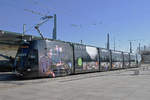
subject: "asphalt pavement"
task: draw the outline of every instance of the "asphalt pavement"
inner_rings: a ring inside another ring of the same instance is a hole
[[[63,77],[53,78],[49,78],[21,80],[15,77],[15,75],[11,73],[0,73],[0,100],[149,100],[150,96],[150,70],[149,65],[145,65],[140,68],[129,69],[121,70],[106,72],[99,72],[95,73],[83,74],[76,75]]]

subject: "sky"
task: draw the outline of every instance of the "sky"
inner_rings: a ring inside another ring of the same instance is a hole
[[[57,14],[57,39],[65,41],[73,42],[78,43],[82,40],[84,44],[100,47],[106,47],[106,38],[108,32],[110,35],[110,48],[113,49],[114,47],[114,39],[115,43],[116,50],[123,51],[129,51],[129,41],[132,41],[132,47],[135,52],[140,42],[141,46],[150,44],[150,38],[149,40],[150,34],[149,35],[150,27],[150,0],[0,0],[0,30],[4,30],[9,31],[21,33],[23,32],[23,24],[26,24],[26,34],[29,34],[39,36],[38,32],[34,28],[34,26],[42,21],[41,17],[48,15],[54,16],[52,15]],[[44,37],[52,38],[53,24],[53,19],[50,19],[40,27],[41,32],[43,33]]]

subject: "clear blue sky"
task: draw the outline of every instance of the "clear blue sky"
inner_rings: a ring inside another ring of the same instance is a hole
[[[28,29],[36,24],[40,22],[41,16],[32,13],[24,10],[25,9],[32,10],[36,12],[39,12],[45,15],[50,15],[57,14],[57,26],[58,39],[66,41],[76,42],[80,42],[81,38],[83,41],[83,43],[100,47],[105,47],[106,43],[106,33],[110,33],[111,48],[113,48],[113,42],[115,37],[116,43],[116,50],[129,50],[129,40],[137,40],[133,42],[133,48],[135,49],[138,45],[139,42],[141,42],[141,45],[146,45],[150,43],[149,35],[150,29],[150,0],[0,0],[0,30],[6,30],[16,32],[22,32],[22,28],[23,24],[27,24],[26,29]],[[53,19],[51,19],[41,27],[41,31],[43,32],[45,37],[52,37]],[[37,35],[38,34],[33,27],[31,30],[27,32],[28,34]]]

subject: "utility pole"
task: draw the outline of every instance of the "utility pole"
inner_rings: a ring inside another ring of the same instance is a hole
[[[115,44],[116,46],[115,40],[115,36],[114,39],[114,52],[115,50]]]
[[[134,42],[142,41],[142,39],[137,39],[135,40],[128,40],[130,43],[130,53],[132,53],[132,43]],[[141,53],[141,46],[140,42],[139,42],[139,46],[137,46],[137,50],[139,50],[137,52]]]
[[[146,51],[146,45],[144,45],[144,51]]]
[[[141,47],[140,46],[140,42],[139,45],[139,55],[141,51],[140,49]]]
[[[26,24],[23,24],[23,34],[21,35],[25,35],[25,30]]]
[[[107,35],[107,47],[108,51],[110,49],[109,46],[110,48],[109,39],[109,32]]]
[[[56,14],[54,14],[54,22],[53,35],[53,39],[56,40],[57,38],[57,25]]]
[[[82,39],[81,41],[80,41],[82,45],[83,43]]]
[[[21,40],[24,40],[25,30],[25,28],[26,24],[23,24],[23,32],[21,38]]]
[[[130,40],[130,53],[132,53],[132,42]]]

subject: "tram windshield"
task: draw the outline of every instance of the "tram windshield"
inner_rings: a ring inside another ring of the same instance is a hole
[[[18,50],[15,60],[15,66],[23,67],[25,64],[27,57],[27,56],[29,52],[30,47],[30,43],[25,43],[21,45]]]
[[[16,70],[25,70],[25,68],[31,68],[32,65],[32,67],[36,65],[37,65],[38,61],[38,59],[37,55],[38,57],[37,53],[38,53],[36,48],[35,50],[35,42],[33,41],[31,42],[26,42],[19,47],[15,60],[15,64]]]

